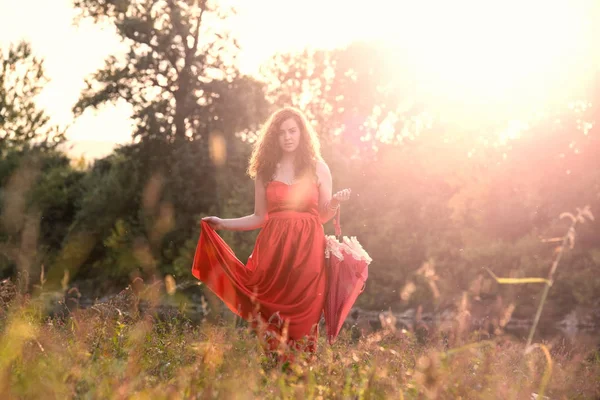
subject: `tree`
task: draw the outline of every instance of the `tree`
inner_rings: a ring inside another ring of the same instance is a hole
[[[88,249],[89,257],[76,252],[65,261],[75,271],[83,263],[95,265],[99,274],[124,277],[135,268],[130,265],[121,271],[107,269],[120,267],[114,260],[124,260],[125,248],[138,253],[137,261],[147,274],[173,272],[173,262],[178,259],[185,243],[197,238],[199,214],[219,212],[221,201],[236,185],[232,179],[221,179],[226,167],[243,175],[246,161],[238,156],[248,152],[239,149],[238,132],[254,131],[266,117],[268,110],[262,83],[239,73],[236,66],[237,43],[223,27],[231,11],[220,9],[209,1],[175,0],[77,0],[73,3],[80,13],[79,17],[112,24],[128,49],[125,54],[110,56],[103,69],[94,74],[73,110],[77,117],[88,108],[107,103],[127,102],[132,108],[135,125],[133,135],[136,143],[120,148],[115,156],[101,162],[92,169],[93,175],[86,182],[92,190],[85,197],[72,229],[73,237],[80,234]]]
[[[38,108],[35,103],[35,98],[41,91],[48,80],[43,70],[43,60],[34,56],[30,45],[23,41],[15,45],[11,44],[6,50],[0,49],[0,155],[9,147],[20,149],[34,145],[38,147],[53,148],[65,140],[64,129],[50,124],[50,119],[46,112]]]
[[[55,148],[65,140],[65,129],[50,123],[50,118],[45,111],[38,108],[35,102],[37,96],[48,81],[43,69],[43,60],[34,56],[30,45],[23,41],[0,50],[0,211],[0,276],[4,277],[19,271],[25,274],[22,281],[27,282],[28,276],[39,274],[40,267],[62,240],[74,214],[74,199],[77,195],[77,187],[81,174],[70,169],[68,158]]]
[[[12,275],[17,272],[28,274],[21,279],[26,282],[29,278],[38,279],[43,264],[48,267],[60,249],[74,219],[82,193],[81,181],[85,173],[72,168],[68,157],[63,153],[53,149],[34,148],[23,150],[12,147],[6,150],[0,160],[0,279]]]
[[[427,116],[419,105],[422,99],[418,97],[411,69],[389,56],[393,50],[384,45],[364,42],[355,42],[346,47],[332,50],[309,50],[296,54],[279,54],[262,69],[265,80],[270,83],[268,94],[271,101],[278,105],[292,104],[305,109],[324,141],[340,147],[345,144],[349,145],[348,153],[359,151],[362,158],[368,156],[372,151],[386,144],[396,144],[412,139],[428,126]]]
[[[129,51],[122,57],[113,56],[108,59],[103,70],[99,71],[89,80],[80,100],[74,107],[74,112],[79,116],[87,107],[96,107],[105,102],[115,102],[121,99],[132,105],[137,126],[134,135],[142,140],[155,139],[167,143],[181,142],[197,139],[207,140],[208,134],[215,130],[232,133],[255,125],[264,115],[261,85],[250,78],[240,77],[235,65],[235,61],[238,48],[235,40],[220,28],[229,14],[204,0],[144,0],[140,1],[116,0],[76,0],[75,5],[81,12],[81,17],[90,17],[97,21],[107,21],[115,25],[120,36],[129,47]],[[224,107],[235,108],[236,114],[219,115]]]
[[[142,170],[150,171],[147,180],[154,173],[172,176],[165,182],[164,191],[171,191],[175,209],[188,216],[206,211],[217,204],[217,191],[216,168],[211,157],[211,138],[220,137],[227,141],[236,140],[234,134],[244,130],[256,130],[268,111],[261,83],[249,77],[241,76],[236,67],[237,42],[222,27],[232,11],[222,10],[205,0],[144,0],[140,1],[106,0],[76,0],[75,5],[81,12],[81,17],[113,23],[129,50],[123,57],[109,57],[103,70],[99,71],[89,80],[81,98],[74,108],[75,115],[80,115],[87,107],[95,107],[105,102],[125,101],[132,106],[136,123],[134,137],[140,140],[137,156],[141,158]],[[192,222],[188,219],[183,223],[188,226]]]

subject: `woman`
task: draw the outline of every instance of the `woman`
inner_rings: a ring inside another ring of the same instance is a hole
[[[223,219],[213,216],[202,218],[202,232],[194,259],[192,273],[218,295],[233,312],[264,327],[272,340],[268,342],[271,349],[285,341],[292,346],[314,352],[319,323],[326,296],[325,239],[322,224],[334,216],[340,203],[349,199],[350,189],[342,190],[332,196],[332,177],[328,167],[321,157],[318,137],[301,112],[288,106],[275,112],[265,124],[254,147],[248,171],[255,182],[255,206],[253,215],[232,219]],[[215,231],[219,229],[244,231],[262,228],[257,238],[254,249],[246,265],[237,259],[234,253]]]

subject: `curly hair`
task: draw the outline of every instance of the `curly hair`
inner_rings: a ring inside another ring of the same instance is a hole
[[[296,151],[295,164],[295,175],[298,177],[309,176],[316,176],[316,161],[322,160],[319,138],[303,113],[298,109],[291,107],[285,107],[278,110],[271,115],[263,126],[259,133],[258,138],[254,146],[248,169],[248,174],[254,179],[260,177],[266,185],[273,177],[276,170],[277,164],[283,153],[278,141],[278,136],[281,124],[290,118],[295,120],[301,132],[300,142]]]

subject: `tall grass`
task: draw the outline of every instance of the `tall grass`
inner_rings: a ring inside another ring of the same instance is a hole
[[[137,287],[129,287],[109,301],[86,309],[71,308],[69,313],[47,316],[44,311],[49,306],[43,296],[31,297],[18,291],[16,285],[5,279],[0,286],[0,398],[137,398],[160,399],[200,398],[271,399],[279,398],[308,399],[451,398],[528,399],[544,385],[546,394],[552,398],[599,398],[600,391],[600,354],[596,351],[568,351],[564,348],[540,346],[543,351],[530,353],[523,363],[522,343],[503,336],[477,341],[478,333],[464,332],[449,342],[447,332],[430,331],[425,340],[414,332],[398,329],[391,322],[378,332],[362,331],[357,327],[343,331],[338,342],[330,347],[321,336],[316,358],[311,361],[301,356],[292,364],[281,364],[264,352],[257,336],[244,324],[221,321],[193,324],[178,310],[159,314],[156,308],[140,308],[142,301],[158,303],[161,296],[168,296],[161,285],[148,285],[137,283]],[[546,360],[551,356],[553,361],[550,375]],[[455,343],[467,343],[459,348]]]
[[[492,271],[488,270],[494,279],[501,284],[518,284],[543,283],[544,287],[538,307],[527,340],[524,352],[528,352],[533,340],[549,290],[554,282],[554,276],[563,255],[569,249],[573,249],[575,242],[576,233],[575,228],[578,223],[585,223],[586,219],[593,221],[594,217],[589,206],[582,208],[577,208],[576,214],[566,212],[561,214],[560,218],[566,218],[570,219],[571,223],[565,234],[562,238],[548,240],[552,242],[560,240],[560,244],[555,250],[555,257],[552,264],[547,278],[498,278]]]

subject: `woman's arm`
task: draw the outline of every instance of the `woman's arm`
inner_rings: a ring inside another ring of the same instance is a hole
[[[221,229],[237,231],[244,231],[253,230],[262,227],[266,220],[267,212],[266,190],[261,178],[257,176],[255,180],[255,205],[254,213],[250,215],[238,218],[230,219],[222,219],[215,217],[206,217],[202,219],[205,220],[215,229]]]
[[[326,163],[323,161],[317,161],[316,170],[320,185],[319,186],[319,210],[321,223],[325,223],[335,216],[337,209],[342,201],[348,200],[350,193],[350,189],[346,189],[339,192],[332,196],[332,178],[330,170]]]

